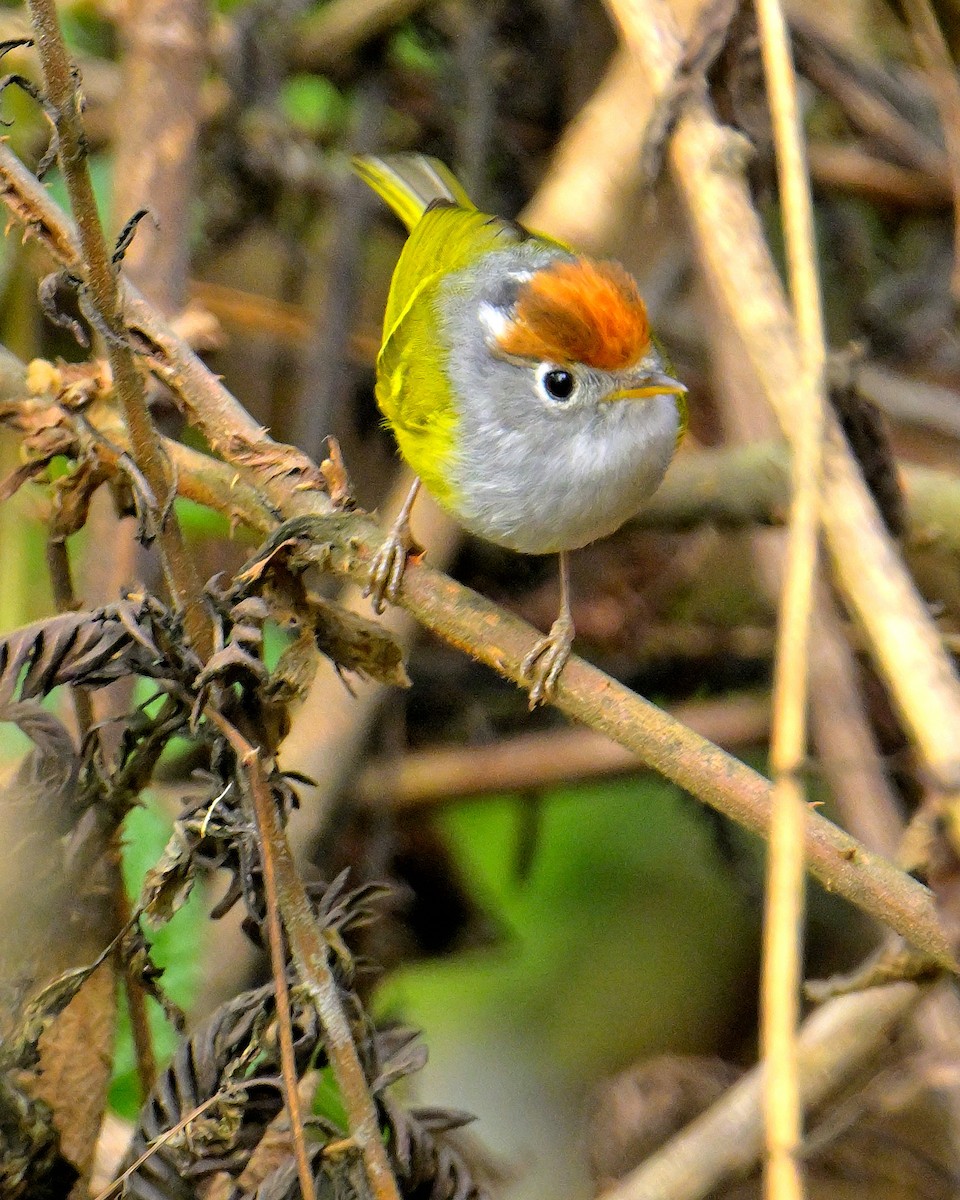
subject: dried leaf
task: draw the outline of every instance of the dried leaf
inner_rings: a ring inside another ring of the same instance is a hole
[[[329,517],[296,519],[282,525],[236,576],[236,596],[246,596],[255,588],[270,601],[280,619],[295,620],[312,629],[316,647],[342,670],[356,672],[391,686],[409,686],[401,644],[380,624],[346,609],[320,594],[304,575],[307,568],[323,564],[325,538],[338,539],[344,537],[344,515],[336,514]]]
[[[342,669],[356,672],[390,686],[409,687],[410,682],[403,659],[403,650],[398,640],[381,625],[330,601],[315,596],[310,598],[315,642],[318,648]]]
[[[107,961],[86,980],[60,1017],[44,1034],[40,1041],[39,1077],[35,1091],[50,1107],[60,1138],[61,1152],[78,1170],[82,1179],[89,1176],[110,1082],[116,1013],[116,983],[112,965]]]
[[[158,928],[167,922],[182,907],[192,890],[195,880],[196,863],[194,857],[195,845],[187,842],[181,822],[177,822],[161,857],[147,873],[141,890],[139,905],[152,928]]]
[[[226,455],[231,462],[255,471],[269,481],[281,479],[292,479],[296,488],[322,490],[324,485],[323,475],[316,465],[301,451],[295,447],[267,440],[255,442],[231,436],[228,440]]]
[[[315,641],[307,632],[301,632],[295,639],[282,653],[278,661],[272,677],[275,682],[281,684],[292,697],[301,698],[306,694],[315,675],[319,660]]]
[[[323,477],[327,491],[335,508],[343,510],[351,508],[353,504],[352,495],[352,487],[342,454],[338,440],[332,436],[327,436],[328,456],[320,463],[320,471]]]
[[[233,1083],[244,1081],[255,1060],[257,1077],[244,1083],[243,1090],[224,1093],[214,1108],[206,1110],[200,1122],[174,1143],[163,1143],[129,1177],[125,1194],[135,1200],[195,1200],[198,1179],[223,1170],[238,1176],[284,1103],[279,1083],[267,1082],[276,1073],[279,1052],[275,1035],[275,999],[273,984],[247,992],[222,1006],[187,1039],[182,1042],[167,1069],[162,1073],[143,1107],[125,1162],[132,1163],[163,1133],[173,1128],[189,1113]],[[294,1014],[294,1048],[298,1074],[306,1071],[320,1043],[320,1028],[313,1011],[300,1005]]]

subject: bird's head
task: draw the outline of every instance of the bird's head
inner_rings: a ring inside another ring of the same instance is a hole
[[[651,336],[646,307],[631,276],[617,263],[559,256],[538,269],[513,272],[502,283],[501,291],[479,305],[479,315],[489,352],[495,358],[510,364],[532,396],[547,409],[571,411],[646,399],[665,394],[681,397],[687,389],[669,374]]]

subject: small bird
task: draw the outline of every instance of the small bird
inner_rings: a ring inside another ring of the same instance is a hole
[[[558,619],[524,659],[531,708],[552,696],[573,642],[567,553],[611,533],[632,517],[660,484],[685,428],[685,387],[671,376],[651,335],[646,308],[633,278],[617,263],[580,256],[563,243],[477,209],[447,166],[421,154],[354,158],[353,169],[395,212],[410,232],[392,277],[377,365],[376,399],[404,459],[418,476],[372,566],[367,592],[379,613],[385,598],[396,601],[411,540],[409,517],[421,483],[464,528],[489,541],[527,554],[559,554],[561,603]]]

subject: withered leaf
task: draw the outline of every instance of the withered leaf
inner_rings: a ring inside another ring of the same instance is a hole
[[[102,463],[92,455],[80,461],[72,472],[58,480],[55,489],[56,508],[51,528],[51,536],[63,539],[79,531],[86,523],[92,496],[99,487],[110,478],[110,473]]]
[[[270,480],[284,478],[299,477],[296,487],[322,490],[324,485],[323,475],[311,459],[298,449],[292,446],[267,440],[252,442],[234,437],[229,439],[228,454],[230,461],[253,470]]]
[[[388,685],[409,688],[410,682],[403,660],[403,652],[398,640],[381,625],[374,621],[352,612],[332,601],[310,596],[314,627],[314,639],[318,648],[343,669],[357,672]]]
[[[293,519],[277,529],[237,575],[238,593],[244,595],[255,586],[270,600],[281,619],[291,617],[312,628],[315,646],[343,670],[356,672],[391,686],[407,687],[410,683],[403,661],[403,650],[397,639],[380,624],[347,609],[322,595],[309,584],[306,569],[323,565],[327,545],[348,540],[353,520],[349,514],[337,513],[324,517]]]
[[[25,1067],[32,1066],[37,1061],[38,1043],[43,1034],[72,1001],[86,981],[101,964],[105,956],[112,949],[112,945],[92,963],[67,971],[49,984],[26,1005],[21,1016],[17,1033],[10,1040],[3,1054],[3,1066],[8,1067],[14,1065]]]
[[[281,654],[272,676],[273,681],[287,689],[293,696],[300,698],[306,693],[314,677],[318,663],[317,647],[313,638],[307,632],[301,632]]]
[[[192,890],[195,880],[196,865],[192,851],[179,824],[176,823],[170,838],[160,858],[147,873],[140,894],[139,905],[150,926],[155,929],[166,923],[182,907]]]

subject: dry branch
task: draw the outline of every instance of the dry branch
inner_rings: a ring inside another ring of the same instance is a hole
[[[108,254],[87,164],[80,95],[75,74],[68,59],[54,0],[30,0],[29,6],[43,75],[45,96],[52,108],[57,140],[58,157],[75,218],[81,253],[76,259],[79,277],[106,336],[107,350],[117,394],[123,406],[133,444],[136,463],[151,490],[156,530],[168,586],[178,605],[184,610],[186,632],[200,652],[210,650],[210,628],[201,598],[199,580],[184,545],[180,529],[170,509],[172,491],[158,436],[147,408],[142,376],[128,343],[115,268]]]
[[[758,1066],[725,1093],[719,1101],[638,1168],[602,1195],[604,1200],[699,1200],[712,1194],[725,1180],[746,1173],[756,1164],[762,1145],[761,1097],[765,1072]],[[805,1104],[810,1107],[834,1094],[862,1063],[879,1053],[887,1045],[893,1031],[912,1011],[924,993],[924,988],[912,982],[895,982],[831,1000],[820,1007],[802,1026],[799,1050],[801,1088]]]
[[[822,517],[835,578],[865,633],[871,652],[935,786],[947,794],[960,787],[957,731],[960,727],[960,684],[922,601],[883,525],[834,416],[827,414]],[[796,415],[815,403],[801,359],[794,326],[742,174],[749,149],[739,135],[720,125],[705,103],[691,99],[677,123],[668,154],[676,183],[685,201],[705,269],[726,320],[739,335],[747,358],[791,445],[796,437]],[[670,89],[683,49],[673,14],[663,0],[609,0],[627,42],[659,95]]]
[[[796,1029],[799,1013],[805,897],[803,855],[806,797],[801,772],[806,753],[809,653],[818,553],[825,406],[825,351],[822,308],[815,250],[812,204],[799,115],[795,75],[784,14],[778,0],[757,0],[756,9],[773,127],[790,287],[800,352],[810,403],[797,414],[792,460],[791,507],[781,594],[775,663],[770,757],[773,770],[773,815],[766,873],[761,994],[761,1044],[768,1071],[764,1095],[766,1149],[765,1195],[780,1200],[802,1200],[803,1186],[798,1153],[802,1133]]]
[[[299,976],[314,1004],[321,1021],[327,1053],[348,1118],[351,1137],[361,1156],[373,1200],[399,1200],[399,1193],[380,1132],[376,1110],[329,962],[331,949],[320,930],[302,882],[297,871],[260,762],[259,751],[220,715],[211,711],[210,716],[225,735],[236,753],[238,765],[247,778],[249,800],[259,834],[265,882],[271,910],[279,910]],[[301,1129],[296,1143],[304,1200],[311,1200],[312,1178]],[[292,1122],[299,1107],[291,1042],[282,1052],[290,1058],[287,1097]]]
[[[577,727],[538,733],[522,734],[487,745],[431,748],[405,754],[401,759],[372,763],[363,770],[352,791],[358,802],[372,808],[387,807],[400,811],[413,810],[459,798],[499,792],[529,793],[533,790],[593,779],[636,773],[639,765],[636,756],[604,736],[587,729]],[[692,729],[727,749],[760,744],[769,730],[769,704],[765,698],[744,696],[722,700],[692,701],[673,710],[673,715]]]

